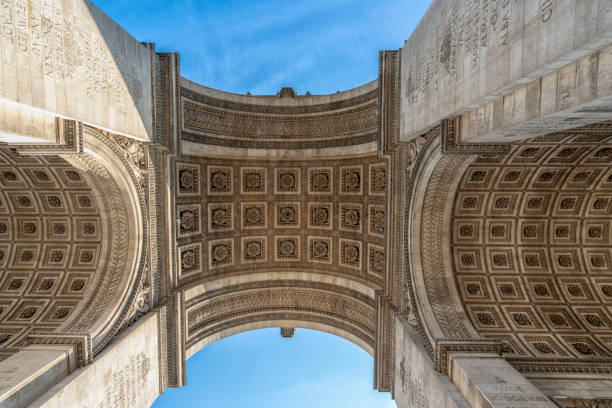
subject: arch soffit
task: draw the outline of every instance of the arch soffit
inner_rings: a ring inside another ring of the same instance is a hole
[[[493,157],[479,156],[464,173],[453,204],[453,218],[450,224],[454,275],[462,302],[470,319],[482,337],[505,341],[504,354],[516,360],[523,358],[572,359],[612,358],[612,280],[609,273],[612,266],[612,228],[610,222],[612,209],[612,132],[603,126],[582,128],[539,137],[514,145],[508,154]],[[525,364],[525,370],[534,369]]]
[[[33,342],[66,341],[73,343],[76,338],[86,337],[87,347],[96,353],[114,336],[125,322],[129,308],[136,295],[145,265],[144,243],[146,238],[144,196],[141,185],[142,175],[135,172],[124,146],[108,135],[74,121],[64,121],[64,126],[58,128],[75,133],[65,134],[74,145],[72,152],[63,145],[43,147],[23,146],[23,157],[39,155],[53,159],[57,154],[62,160],[56,161],[80,170],[91,190],[92,198],[99,210],[101,249],[94,259],[104,258],[96,270],[93,287],[85,287],[86,294],[65,322],[52,334],[32,338]],[[60,336],[55,340],[44,338],[54,335]],[[18,145],[18,151],[22,151],[22,147]],[[33,159],[39,161],[47,159]]]
[[[612,185],[612,171],[609,166],[612,150],[603,144],[611,142],[608,128],[587,127],[540,137],[514,145],[507,153],[490,155],[441,154],[437,141],[428,148],[418,174],[409,209],[412,215],[409,236],[411,285],[420,320],[419,324],[437,357],[444,340],[498,347],[515,367],[525,373],[547,370],[563,372],[608,373],[610,348],[604,328],[610,308],[612,282],[603,271],[610,266],[609,217],[612,199],[607,197]],[[504,211],[508,217],[505,238],[513,241],[505,244],[492,242],[489,236],[480,238],[480,234],[501,234]],[[518,268],[507,277],[489,269],[504,266]],[[461,236],[459,226],[468,226],[464,231],[480,231],[473,241]],[[575,250],[562,243],[564,237],[579,244]],[[522,211],[530,205],[531,216],[522,219]],[[498,256],[512,247],[519,253]],[[504,301],[507,296],[523,297],[519,299]],[[533,242],[529,243],[525,234],[534,235]],[[476,181],[471,183],[465,179],[473,174]],[[477,202],[475,209],[461,207]],[[462,224],[456,227],[457,216]],[[530,228],[518,228],[524,224]]]
[[[442,153],[441,140],[437,136],[421,154],[420,166],[415,170],[413,190],[409,205],[409,216],[405,218],[408,225],[407,232],[410,291],[413,297],[412,302],[417,310],[417,319],[419,327],[428,342],[428,351],[433,352],[438,340],[447,338],[464,339],[478,337],[463,308],[452,272],[451,252],[448,226],[451,218],[454,195],[463,174],[475,156],[469,155],[450,155]]]
[[[125,323],[128,312],[140,288],[146,265],[146,212],[142,178],[122,146],[106,134],[88,126],[83,126],[83,147],[84,155],[67,155],[63,157],[73,165],[87,171],[99,188],[101,196],[108,208],[107,212],[108,224],[111,231],[110,241],[111,249],[107,269],[101,272],[100,280],[95,292],[78,320],[74,320],[68,328],[73,331],[87,331],[92,340],[92,346],[95,354],[102,349]],[[130,140],[121,136],[115,136],[117,140]],[[143,149],[142,145],[134,143]]]
[[[372,345],[348,331],[340,329],[334,326],[301,320],[284,319],[276,320],[256,321],[249,323],[238,325],[225,329],[219,331],[214,334],[202,339],[188,347],[186,351],[186,358],[188,359],[204,348],[220,340],[242,333],[259,329],[285,327],[309,329],[323,332],[340,337],[360,347],[370,355],[374,357],[374,349]]]
[[[294,157],[305,157],[338,156],[376,151],[378,123],[378,80],[347,91],[329,95],[296,95],[292,89],[286,87],[277,95],[262,96],[240,95],[211,89],[181,77],[180,103],[183,114],[181,120],[181,135],[183,151],[193,155],[208,154],[235,156],[254,156],[258,151],[266,157],[276,156],[283,157],[300,152]]]
[[[386,218],[385,197],[388,162],[372,155],[350,159],[283,161],[269,160],[205,159],[184,156],[176,165],[176,213],[181,222],[177,229],[177,247],[178,268],[173,284],[175,288],[186,288],[219,275],[232,276],[266,270],[285,270],[284,265],[291,265],[292,269],[336,274],[364,281],[379,289],[383,288],[386,264],[385,255]]]
[[[307,272],[276,272],[248,274],[231,277],[225,277],[196,286],[183,292],[185,300],[185,311],[184,326],[187,349],[190,355],[214,341],[240,332],[258,328],[287,325],[291,327],[311,328],[328,332],[344,338],[358,345],[372,355],[375,344],[375,312],[374,289],[360,282],[347,278]]]
[[[3,347],[19,347],[33,329],[56,332],[65,332],[68,325],[82,310],[84,305],[93,292],[98,280],[96,270],[106,268],[109,229],[106,204],[102,201],[99,188],[87,171],[73,166],[65,160],[56,156],[22,156],[7,148],[1,148],[0,153],[0,272],[0,314],[4,323],[0,329]]]

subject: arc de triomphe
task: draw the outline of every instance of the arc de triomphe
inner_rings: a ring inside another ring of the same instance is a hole
[[[402,49],[381,52],[379,77],[355,89],[330,95],[298,95],[289,87],[272,96],[238,95],[204,87],[180,76],[178,53],[157,53],[153,44],[139,43],[88,0],[3,0],[1,5],[0,76],[0,407],[148,407],[164,389],[185,384],[185,360],[208,344],[238,332],[277,326],[288,337],[296,327],[326,331],[354,342],[374,356],[374,388],[392,393],[399,407],[572,407],[612,398],[612,0],[436,0]]]

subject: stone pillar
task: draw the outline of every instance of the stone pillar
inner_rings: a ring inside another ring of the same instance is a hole
[[[396,315],[395,319],[394,364],[394,388],[393,395],[398,408],[471,408],[466,400],[450,381],[435,370],[434,363],[428,354],[416,330],[408,322],[403,316]]]
[[[451,353],[449,357],[450,363],[449,372],[453,383],[472,407],[501,408],[556,408],[556,405],[500,356],[492,353],[477,354],[473,353]]]
[[[0,363],[0,408],[19,408],[29,406],[37,397],[69,375],[72,363],[70,347],[58,346],[32,346],[11,356]]]
[[[99,407],[128,408],[147,408],[151,406],[161,391],[160,386],[160,376],[166,375],[164,366],[160,371],[159,323],[158,316],[159,310],[143,316],[122,334],[114,339],[100,354],[95,357],[92,363],[78,369],[55,385],[44,387],[45,392],[27,407],[34,408]]]

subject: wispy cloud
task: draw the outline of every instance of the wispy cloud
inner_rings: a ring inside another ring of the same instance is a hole
[[[160,50],[181,52],[182,75],[211,87],[241,93],[251,92],[273,94],[284,85],[292,85],[300,92],[329,93],[358,86],[376,78],[378,71],[378,50],[399,48],[407,38],[431,0],[379,0],[375,2],[367,0],[320,0],[298,1],[276,0],[173,0],[135,0],[128,2],[121,0],[106,0],[99,5],[140,40],[156,42]]]

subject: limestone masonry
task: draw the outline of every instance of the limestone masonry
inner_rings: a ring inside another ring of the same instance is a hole
[[[0,407],[148,407],[167,388],[185,385],[185,360],[214,341],[248,330],[276,326],[289,339],[297,327],[322,330],[348,339],[374,356],[374,388],[392,394],[399,408],[567,408],[612,406],[612,0],[435,0],[402,49],[381,51],[379,76],[369,83],[334,95],[298,95],[290,87],[268,96],[238,95],[208,88],[181,77],[178,53],[157,53],[153,44],[139,43],[88,0],[2,0],[0,14]]]

